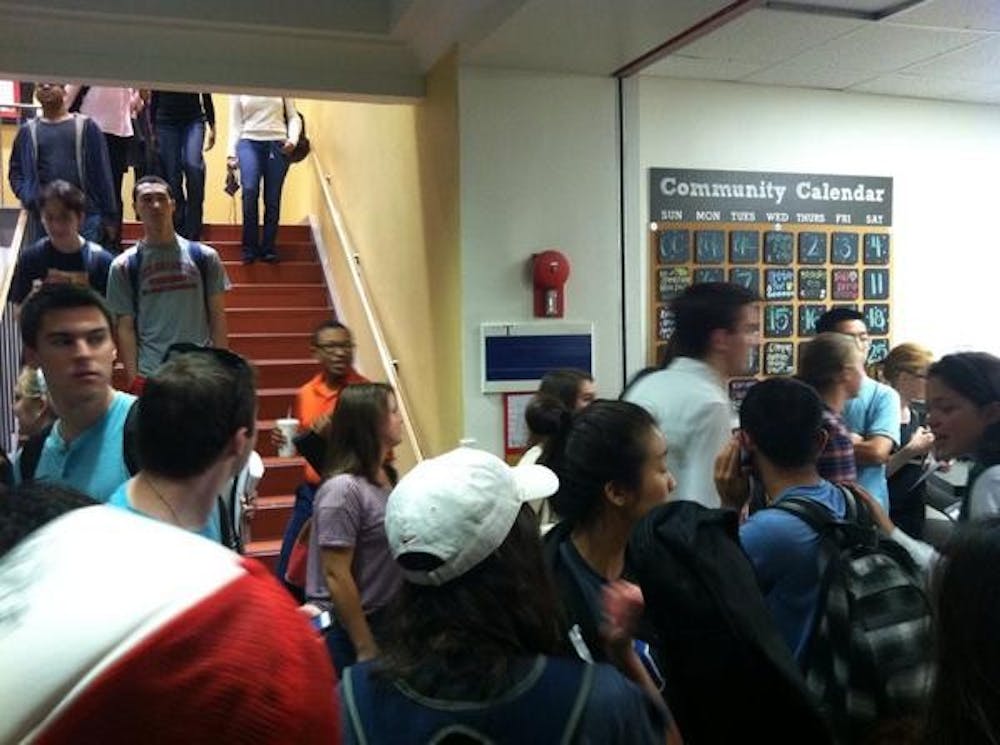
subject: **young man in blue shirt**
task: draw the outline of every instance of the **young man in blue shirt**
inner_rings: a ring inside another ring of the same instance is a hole
[[[884,510],[889,511],[886,465],[900,437],[901,404],[898,393],[891,387],[865,376],[858,395],[847,402],[841,416],[851,433],[858,475],[858,483],[878,500]],[[826,312],[817,323],[817,333],[835,332],[851,336],[855,339],[867,360],[870,344],[870,338],[862,313],[849,308],[839,307]]]
[[[840,488],[822,479],[817,472],[817,459],[828,437],[823,426],[823,404],[817,393],[807,385],[790,378],[774,378],[757,384],[750,389],[740,409],[740,431],[720,454],[716,464],[716,480],[724,507],[742,510],[747,498],[745,463],[763,485],[769,507],[791,497],[805,498],[819,503],[840,519],[846,513],[846,500]],[[740,528],[740,541],[753,566],[761,589],[779,631],[800,663],[806,653],[819,600],[820,582],[818,563],[820,539],[817,533],[797,516],[780,509],[761,509],[750,516]]]
[[[60,414],[44,441],[33,471],[28,477],[68,485],[103,503],[129,476],[124,456],[124,425],[135,397],[114,390],[111,385],[112,368],[116,351],[111,328],[111,315],[102,298],[90,288],[71,284],[46,284],[27,299],[22,308],[20,322],[26,362],[42,369],[55,410]],[[22,472],[23,449],[14,463],[15,481],[27,480]]]

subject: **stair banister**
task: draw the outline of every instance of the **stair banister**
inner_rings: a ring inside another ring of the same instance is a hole
[[[353,288],[359,299],[365,315],[365,320],[375,342],[379,358],[388,383],[396,393],[396,399],[406,436],[417,462],[424,459],[409,412],[405,396],[397,372],[397,363],[390,351],[370,297],[362,272],[361,259],[354,247],[341,212],[332,194],[330,186],[331,176],[323,172],[322,166],[315,152],[308,156],[312,163],[323,194],[325,204],[336,231],[339,243],[349,269]]]

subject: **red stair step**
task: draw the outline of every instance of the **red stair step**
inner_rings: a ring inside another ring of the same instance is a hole
[[[281,546],[281,540],[268,540],[266,541],[252,541],[246,544],[245,549],[245,555],[259,561],[265,565],[272,574],[276,572]]]
[[[277,252],[282,262],[295,262],[299,261],[314,262],[318,261],[316,249],[311,241],[297,242],[286,241],[278,244]],[[219,254],[224,262],[242,262],[242,248],[239,241],[215,241],[210,244]]]
[[[227,308],[255,308],[280,306],[297,307],[328,307],[330,303],[330,296],[325,284],[320,283],[302,284],[261,284],[234,284],[230,291],[226,293],[225,302]]]
[[[290,334],[270,333],[255,333],[239,334],[229,333],[229,340],[230,348],[242,355],[256,361],[260,360],[301,356],[309,354],[311,339],[311,334],[307,333]]]
[[[265,461],[265,472],[258,489],[258,496],[277,496],[294,493],[297,486],[303,482],[303,459],[296,457],[292,458],[268,457]]]
[[[258,404],[258,419],[271,420],[286,417],[294,402],[296,392],[296,388],[262,389],[257,390]]]
[[[214,241],[240,241],[242,237],[242,225],[206,224],[203,228],[200,240],[210,244]],[[312,241],[311,229],[309,225],[280,225],[278,231],[277,242],[278,246],[285,241],[298,242]],[[143,237],[142,225],[134,221],[123,224],[122,237],[124,241],[133,241]]]
[[[263,283],[282,284],[288,283],[295,284],[304,284],[322,282],[324,277],[321,265],[315,261],[301,261],[297,262],[283,261],[277,264],[269,264],[260,262],[250,265],[245,265],[237,261],[226,261],[224,265],[227,275],[233,284]]]
[[[301,357],[283,359],[267,359],[255,360],[254,364],[257,370],[257,385],[259,389],[270,388],[284,388],[299,387],[305,383],[317,373],[318,369],[317,363],[313,359]]]
[[[227,308],[226,317],[229,333],[312,333],[319,325],[336,317],[335,311],[331,308]]]
[[[258,497],[256,501],[256,509],[250,524],[249,540],[260,541],[281,540],[294,508],[294,495],[282,495],[269,497]]]

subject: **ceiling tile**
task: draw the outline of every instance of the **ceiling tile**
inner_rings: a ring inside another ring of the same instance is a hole
[[[641,74],[679,78],[687,78],[713,80],[739,80],[762,68],[761,64],[741,60],[725,59],[704,59],[690,57],[684,54],[674,54],[645,69]]]
[[[962,49],[939,56],[933,59],[903,68],[902,73],[941,78],[953,78],[966,81],[1000,84],[1000,36],[995,36]]]
[[[899,13],[886,20],[895,23],[944,28],[1000,31],[1000,3],[996,0],[931,0]]]
[[[977,88],[977,84],[950,79],[894,74],[877,77],[857,84],[851,87],[851,91],[913,97],[952,100],[961,99]]]
[[[770,67],[743,78],[744,82],[798,87],[842,90],[869,78],[873,75],[870,72],[813,66],[804,66],[793,61]]]
[[[889,25],[884,23],[869,23],[861,28],[837,39],[830,41],[800,55],[794,61],[806,68],[850,69],[867,71],[871,74],[893,72],[901,68],[988,38],[986,34],[962,31],[953,31]]]
[[[680,52],[687,56],[715,59],[741,60],[765,63],[773,63],[843,35],[860,27],[864,22],[854,20],[780,11],[759,9],[743,15],[710,34],[684,47]]]

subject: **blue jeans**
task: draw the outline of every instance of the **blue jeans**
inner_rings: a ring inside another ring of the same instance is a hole
[[[240,169],[243,212],[242,241],[244,257],[251,258],[272,256],[276,254],[275,247],[280,215],[280,203],[283,184],[290,162],[281,151],[282,141],[259,141],[240,139],[237,145],[237,153]],[[261,180],[263,184],[264,217],[262,238],[259,233],[259,205]]]
[[[157,124],[160,158],[164,176],[170,185],[176,203],[175,226],[178,233],[191,240],[198,241],[202,229],[206,174],[206,168],[203,154],[205,123],[199,120],[183,124]]]

